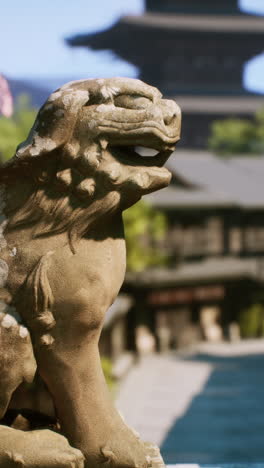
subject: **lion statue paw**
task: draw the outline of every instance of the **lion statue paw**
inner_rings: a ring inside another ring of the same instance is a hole
[[[70,446],[66,438],[50,430],[39,430],[27,432],[22,431],[3,426],[0,426],[0,468],[18,468],[22,467],[29,468],[84,468],[84,456],[79,450]]]

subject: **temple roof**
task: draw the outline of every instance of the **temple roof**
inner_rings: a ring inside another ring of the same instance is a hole
[[[72,46],[86,46],[95,49],[112,49],[117,50],[131,47],[121,43],[126,40],[131,45],[135,40],[137,43],[137,37],[130,35],[139,32],[143,32],[146,37],[148,32],[155,29],[160,35],[162,31],[170,33],[171,31],[175,34],[196,32],[230,34],[234,35],[243,34],[240,39],[248,40],[247,35],[264,37],[264,21],[263,17],[245,15],[245,16],[240,15],[227,17],[223,15],[212,16],[208,15],[199,15],[195,16],[186,14],[172,15],[156,13],[146,13],[142,15],[134,15],[124,16],[115,24],[110,28],[106,30],[94,33],[86,34],[79,34],[66,39],[67,43]]]
[[[170,186],[158,192],[155,192],[147,196],[150,203],[157,207],[170,209],[211,208],[236,208],[248,210],[257,209],[264,210],[264,187],[263,183],[264,173],[264,157],[235,157],[227,159],[217,157],[210,153],[205,151],[201,151],[177,150],[170,158],[166,165],[173,174],[174,178]]]
[[[214,258],[196,262],[190,262],[180,265],[173,269],[159,268],[155,268],[136,273],[132,272],[128,272],[125,279],[126,285],[135,285],[138,287],[146,287],[153,288],[158,287],[182,285],[190,285],[200,283],[210,283],[224,281],[231,281],[237,279],[249,279],[263,281],[263,277],[260,276],[260,267],[263,261],[262,256],[258,259],[252,258],[245,259],[230,257],[225,257],[221,258]]]
[[[188,96],[176,95],[178,96],[173,96],[183,111],[183,113],[194,113],[203,114],[207,113],[227,115],[228,114],[233,115],[246,115],[255,114],[259,110],[264,108],[264,96],[260,95],[231,96],[209,96],[204,95],[194,96],[195,95]]]
[[[206,15],[195,15],[183,14],[171,15],[156,13],[146,13],[142,15],[136,15],[124,16],[121,21],[124,21],[127,25],[144,26],[144,28],[154,27],[155,28],[162,28],[180,30],[187,30],[217,32],[230,32],[235,33],[237,32],[264,33],[264,22],[263,17],[244,15],[246,16],[232,16],[218,15],[214,16]]]
[[[243,14],[239,9],[237,0],[173,0],[145,0],[146,11],[169,12],[178,13],[183,12],[195,14],[197,13],[204,14],[226,14],[239,13]]]

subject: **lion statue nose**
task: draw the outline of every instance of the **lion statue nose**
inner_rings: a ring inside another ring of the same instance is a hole
[[[176,118],[176,113],[169,113],[171,114],[167,114],[164,118],[164,122],[166,126],[168,126],[172,124],[173,120],[177,119]]]
[[[167,126],[172,126],[176,125],[177,121],[180,118],[181,112],[179,107],[174,100],[164,100],[163,98],[162,103],[162,107],[164,124]]]

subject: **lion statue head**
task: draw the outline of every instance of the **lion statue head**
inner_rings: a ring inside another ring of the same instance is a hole
[[[67,230],[71,240],[76,236],[82,236],[87,230],[88,226],[102,214],[115,209],[123,210],[132,205],[143,195],[167,186],[172,174],[163,166],[179,139],[181,118],[180,109],[174,101],[162,99],[161,93],[155,88],[135,79],[121,78],[111,78],[75,81],[68,83],[53,93],[40,110],[26,141],[19,145],[15,155],[6,165],[1,168],[0,179],[4,184],[7,179],[12,186],[12,180],[17,194],[19,182],[23,185],[23,195],[10,198],[9,210],[13,215],[9,222],[9,227],[35,221],[37,225],[35,234],[40,235]],[[137,153],[136,146],[150,147],[158,152],[154,157],[142,156]]]

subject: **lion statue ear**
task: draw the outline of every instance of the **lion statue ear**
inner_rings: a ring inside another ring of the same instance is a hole
[[[49,97],[38,113],[33,126],[26,140],[17,147],[15,155],[7,163],[8,166],[12,165],[24,160],[41,156],[63,146],[70,139],[74,129],[78,113],[83,106],[89,102],[89,91],[82,89],[75,89],[71,88],[71,82],[68,86],[64,86],[53,93]]]

